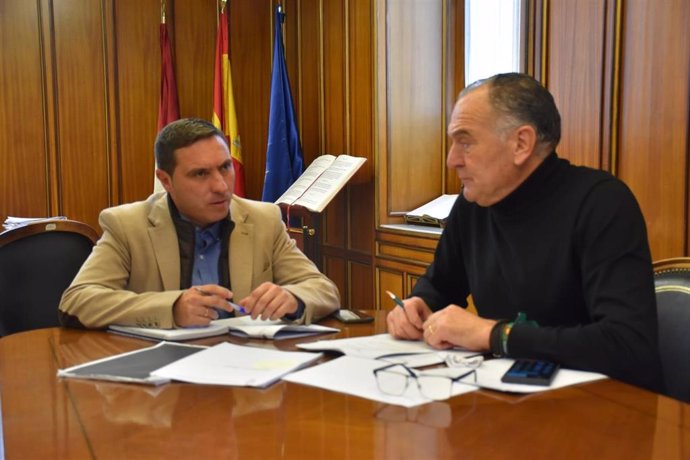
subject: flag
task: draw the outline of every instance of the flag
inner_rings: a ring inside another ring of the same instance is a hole
[[[282,38],[282,23],[285,15],[278,4],[275,15],[275,29],[270,104],[267,153],[266,154],[266,166],[262,200],[273,202],[277,200],[303,172],[303,157],[284,55],[284,50]]]
[[[234,195],[245,197],[245,180],[241,149],[240,137],[238,133],[237,120],[232,85],[229,51],[228,17],[225,10],[226,2],[222,0],[216,42],[216,54],[214,74],[214,94],[212,123],[224,133],[230,146],[232,161],[235,174]]]
[[[165,1],[162,5],[161,22],[159,28],[162,67],[161,68],[161,81],[158,120],[157,132],[171,122],[179,118],[179,107],[178,103],[176,82],[174,72],[172,56],[172,49],[169,38],[165,18]],[[154,193],[160,191],[164,190],[154,173]]]

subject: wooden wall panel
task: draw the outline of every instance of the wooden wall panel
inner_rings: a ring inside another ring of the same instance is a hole
[[[231,60],[235,101],[243,153],[247,197],[260,200],[263,191],[269,110],[271,79],[273,35],[273,13],[271,0],[234,0],[230,2],[230,20]]]
[[[349,301],[346,305],[352,309],[373,309],[375,304],[375,300],[373,296],[374,288],[374,278],[371,264],[364,264],[353,262],[349,265],[350,276]]]
[[[377,302],[376,309],[389,310],[395,308],[395,305],[391,299],[386,293],[387,290],[392,292],[402,298],[405,298],[404,289],[404,281],[403,283],[404,272],[391,269],[387,269],[376,267],[377,287]]]
[[[299,12],[300,16],[300,40],[298,46],[298,52],[292,52],[287,55],[288,60],[299,58],[299,66],[300,70],[296,83],[293,75],[292,85],[294,98],[299,100],[297,116],[298,118],[305,163],[309,164],[317,156],[323,153],[323,143],[324,139],[322,122],[323,114],[321,105],[322,101],[322,85],[323,81],[321,36],[322,32],[321,13],[321,2],[313,1],[300,2]]]
[[[664,7],[654,2],[631,0],[626,2],[623,45],[619,169],[619,176],[630,186],[637,197],[645,216],[654,259],[688,255],[688,171],[690,167],[688,157],[688,139],[690,100],[689,88],[690,80],[690,4],[684,0],[670,0],[663,3]]]
[[[346,262],[341,258],[337,258],[325,256],[323,265],[325,274],[326,272],[329,278],[337,285],[341,298],[341,306],[348,306],[350,298],[348,278]]]
[[[345,23],[346,19],[343,6],[344,1],[323,1],[323,22],[328,25],[323,31],[324,105],[324,123],[325,151],[320,153],[340,154],[348,151],[348,140],[347,111],[348,107],[347,88],[348,68],[347,70],[346,54],[348,43],[348,37],[345,33]]]
[[[443,79],[443,3],[432,0],[388,1],[387,22],[386,37],[388,49],[386,56],[388,125],[379,129],[388,129],[387,172],[387,210],[389,214],[406,212],[442,194],[445,156],[444,147],[445,129],[443,112],[446,106],[444,98]]]
[[[210,120],[212,115],[213,105],[213,80],[217,17],[215,1],[175,0],[174,5],[174,19],[171,25],[175,48],[176,78],[177,82],[180,111],[181,117],[198,117]],[[160,63],[160,55],[156,61]],[[233,56],[230,56],[232,66]]]
[[[560,156],[567,158],[574,164],[600,168],[602,164],[601,139],[602,135],[603,111],[604,55],[605,33],[613,33],[606,30],[606,2],[586,0],[558,0],[550,2],[548,22],[549,27],[548,44],[549,50],[546,81],[547,86],[553,95],[562,117],[562,140],[557,150]]]
[[[374,90],[374,58],[374,16],[371,0],[349,0],[348,22],[349,26],[348,53],[349,96],[348,101],[349,111],[348,115],[349,137],[349,150],[352,155],[365,157],[369,159],[351,180],[351,184],[372,182],[374,171],[373,138]]]
[[[105,37],[102,27],[103,5],[97,0],[75,2],[53,2],[54,19],[55,68],[48,70],[55,75],[56,89],[58,130],[59,180],[62,185],[59,195],[62,213],[72,219],[86,222],[97,228],[97,214],[104,208],[110,206],[109,183],[110,151],[107,136],[109,131],[108,94],[106,75]]]
[[[158,29],[151,25],[160,20],[160,5],[153,2],[142,2],[138,0],[119,0],[114,3],[115,7],[117,45],[116,49],[117,61],[118,111],[120,179],[121,202],[130,202],[144,199],[153,191],[154,152],[153,148],[157,129],[161,71],[161,55]],[[174,31],[174,9],[170,8],[166,15],[170,37]]]
[[[50,36],[44,37],[38,33],[42,28],[37,2],[4,2],[0,3],[0,219],[9,215],[44,216],[50,214],[49,204],[48,173],[49,158],[48,141],[45,136],[46,113],[44,87],[42,69],[42,40],[50,40]]]

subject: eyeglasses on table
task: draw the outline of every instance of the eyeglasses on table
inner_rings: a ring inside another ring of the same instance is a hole
[[[454,382],[459,382],[463,379],[472,375],[476,384],[476,369],[472,369],[456,377],[451,377],[442,375],[418,374],[414,371],[406,366],[401,364],[392,364],[373,370],[373,371],[379,390],[383,393],[395,396],[400,396],[404,394],[413,380],[416,383],[419,393],[426,398],[433,400],[443,400],[447,399],[451,396],[452,386]]]

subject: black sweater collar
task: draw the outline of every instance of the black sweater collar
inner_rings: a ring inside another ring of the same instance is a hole
[[[555,181],[558,181],[558,172],[564,160],[559,159],[555,151],[548,155],[527,179],[512,192],[502,200],[488,208],[492,210],[491,211],[500,215],[510,216],[523,213],[536,206],[544,200],[549,192],[546,190],[551,190]]]

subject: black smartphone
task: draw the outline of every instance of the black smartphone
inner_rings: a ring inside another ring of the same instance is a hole
[[[332,314],[336,319],[344,323],[365,323],[373,321],[374,319],[373,317],[365,313],[355,310],[341,309]]]
[[[549,361],[529,359],[517,359],[504,375],[502,376],[501,380],[506,383],[516,383],[547,386],[550,385],[559,369],[559,365]]]

